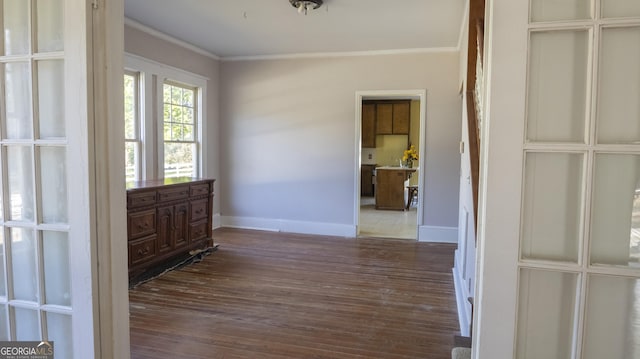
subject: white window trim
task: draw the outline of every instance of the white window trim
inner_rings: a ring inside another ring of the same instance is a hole
[[[186,85],[195,88],[197,92],[196,141],[196,176],[202,177],[208,171],[203,166],[203,134],[206,130],[207,106],[207,84],[208,78],[177,68],[167,65],[133,54],[125,53],[125,69],[141,73],[139,86],[140,98],[139,104],[140,118],[140,138],[142,145],[141,179],[164,178],[163,127],[163,107],[162,94],[165,81]],[[147,94],[157,94],[156,98]]]
[[[144,157],[145,152],[143,147],[144,143],[142,140],[142,120],[141,102],[145,99],[142,95],[141,84],[143,84],[143,73],[136,71],[125,70],[125,76],[130,76],[134,77],[135,85],[134,92],[134,96],[136,99],[135,107],[134,130],[134,135],[135,139],[130,139],[125,137],[125,144],[130,143],[136,144],[135,163],[135,174],[134,176],[135,180],[140,180],[143,166],[145,162]]]

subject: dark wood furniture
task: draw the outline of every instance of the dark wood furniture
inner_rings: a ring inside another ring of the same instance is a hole
[[[371,103],[362,103],[362,127],[361,144],[362,148],[376,148],[376,105]]]
[[[214,179],[180,178],[127,182],[127,227],[129,278],[130,283],[151,272],[158,272],[189,256],[191,251],[213,247],[212,232],[212,212]]]
[[[376,170],[376,188],[375,195],[376,209],[391,210],[399,210],[404,211],[406,207],[404,194],[405,188],[405,182],[416,169],[408,168],[378,167]]]
[[[400,135],[408,135],[410,131],[410,100],[381,100],[379,101],[375,101],[376,109],[376,134],[379,135],[387,134]]]
[[[375,187],[373,177],[374,179],[374,172],[376,165],[363,164],[361,167],[361,196],[370,197],[374,196]]]

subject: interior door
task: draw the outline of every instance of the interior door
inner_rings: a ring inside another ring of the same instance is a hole
[[[632,0],[555,1],[547,0],[490,0],[487,7],[488,33],[487,83],[488,111],[482,153],[478,284],[474,333],[474,358],[640,358],[640,244],[638,233],[640,222],[640,36],[640,2]]]

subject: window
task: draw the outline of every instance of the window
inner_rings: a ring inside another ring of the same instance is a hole
[[[207,83],[208,79],[199,75],[130,54],[125,54],[124,97],[125,138],[126,152],[126,180],[144,180],[175,177],[198,177],[207,172],[207,168],[202,166],[202,134],[206,132],[206,113]]]
[[[125,136],[125,165],[126,181],[131,181],[140,179],[140,139],[138,102],[139,96],[138,86],[139,80],[139,74],[127,71],[124,76],[124,104]]]
[[[196,98],[197,93],[195,88],[190,87],[170,82],[165,82],[163,88],[163,114],[164,162],[164,177],[197,177],[197,136],[196,132],[197,126],[196,120],[197,116]]]

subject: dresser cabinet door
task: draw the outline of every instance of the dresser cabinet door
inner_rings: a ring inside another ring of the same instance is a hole
[[[172,246],[174,210],[174,206],[167,206],[163,207],[159,207],[157,211],[158,222],[157,231],[157,235],[158,251],[161,253],[172,250]]]
[[[188,244],[188,233],[189,229],[188,224],[189,224],[188,215],[188,203],[181,203],[183,204],[176,205],[174,209],[174,230],[173,234],[174,242],[174,249]]]

